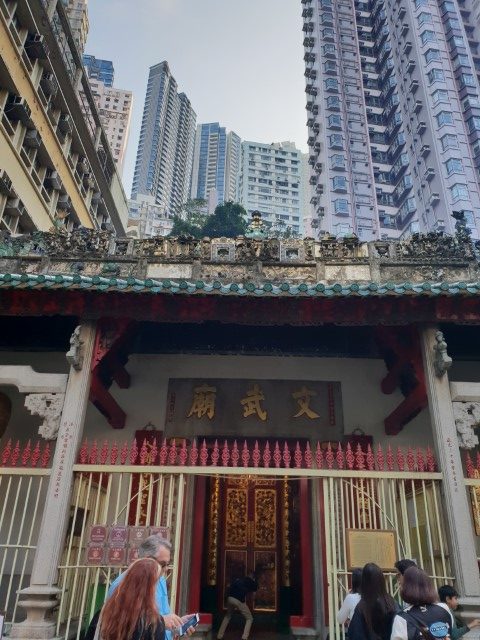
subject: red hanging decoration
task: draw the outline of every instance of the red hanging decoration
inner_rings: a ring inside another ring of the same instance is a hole
[[[31,455],[31,440],[28,440],[28,441],[26,445],[23,450],[21,458],[23,468],[24,467],[26,467],[30,459]]]
[[[240,456],[238,448],[237,442],[238,441],[234,440],[231,457],[233,467],[238,467]]]
[[[310,445],[310,444],[307,440],[305,451],[305,465],[307,469],[311,469],[313,465],[313,457]]]
[[[256,468],[259,466],[260,460],[260,451],[258,441],[255,441],[255,443],[252,458],[254,467]]]
[[[294,458],[294,460],[295,468],[302,468],[303,458],[299,443],[298,440],[295,447]]]
[[[247,444],[246,440],[245,439],[244,444],[242,450],[242,463],[245,468],[249,466],[250,454]]]
[[[202,466],[206,466],[208,461],[208,451],[205,439],[204,439],[201,446],[200,451],[200,465]]]
[[[224,445],[222,450],[222,454],[221,458],[222,462],[222,466],[227,467],[229,466],[230,454],[230,453],[227,440],[225,438]]]
[[[269,442],[267,440],[265,447],[264,446],[263,459],[263,465],[266,469],[270,466],[271,458],[272,458],[270,450]]]
[[[274,449],[273,458],[275,468],[279,468],[281,467],[282,457],[280,447],[278,441],[276,441]]]

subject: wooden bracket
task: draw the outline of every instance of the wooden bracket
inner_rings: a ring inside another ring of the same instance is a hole
[[[403,427],[407,424],[426,407],[428,403],[420,342],[417,330],[413,327],[388,327],[378,326],[376,332],[377,340],[388,370],[387,374],[381,383],[382,392],[386,394],[392,394],[398,387],[405,397],[403,401],[384,421],[386,435],[396,435],[402,431]]]
[[[131,381],[130,376],[125,367],[128,360],[128,354],[135,331],[135,323],[129,320],[101,319],[98,324],[92,364],[92,373],[90,393],[90,400],[105,417],[113,428],[118,429],[124,428],[126,420],[126,415],[109,391],[111,385],[114,380],[121,389],[129,389]]]

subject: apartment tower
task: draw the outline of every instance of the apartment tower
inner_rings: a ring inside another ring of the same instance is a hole
[[[164,61],[150,68],[132,190],[133,200],[139,194],[153,196],[156,204],[161,205],[168,213],[177,212],[189,198],[196,122],[196,115],[187,96],[183,93],[178,93],[177,84],[170,71],[168,63]]]
[[[452,234],[455,222],[452,213],[462,210],[474,236],[478,238],[480,202],[479,172],[480,160],[480,90],[477,72],[480,67],[479,46],[478,2],[451,0],[302,0],[306,87],[311,174],[315,212],[313,226],[338,236],[354,233],[366,240],[384,237],[397,237],[416,232],[440,231]]]
[[[88,9],[88,0],[63,0],[63,2],[70,24],[73,37],[80,54],[83,55],[85,48],[89,30]]]
[[[198,125],[196,133],[192,177],[191,197],[205,200],[211,202],[213,206],[225,202],[237,200],[237,179],[240,163],[241,140],[239,136],[233,132],[229,132],[217,122]]]
[[[303,155],[292,142],[285,142],[269,144],[257,142],[244,141],[241,145],[241,167],[239,181],[239,201],[245,208],[250,216],[255,211],[259,211],[262,215],[262,219],[269,226],[280,231],[289,229],[296,234],[303,234],[303,210],[304,192],[308,187],[308,175],[304,173],[303,168],[305,164],[302,160]]]
[[[107,87],[113,87],[114,79],[114,69],[113,62],[109,60],[99,59],[90,54],[83,54],[83,62],[89,78],[102,81]]]

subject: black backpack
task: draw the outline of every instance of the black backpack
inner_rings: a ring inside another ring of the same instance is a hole
[[[442,607],[435,605],[426,605],[413,607],[406,611],[401,612],[399,615],[405,619],[407,623],[407,628],[408,640],[441,640],[450,638],[451,626],[451,618],[449,613]]]

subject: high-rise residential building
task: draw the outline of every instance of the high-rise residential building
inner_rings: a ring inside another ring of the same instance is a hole
[[[88,0],[63,0],[63,2],[70,24],[73,37],[81,55],[83,55],[89,31],[88,8]]]
[[[119,174],[122,175],[124,161],[128,140],[132,108],[132,92],[107,86],[100,80],[96,80],[89,78],[90,85],[99,113],[105,133],[110,144],[111,149]]]
[[[245,208],[249,216],[254,211],[259,211],[262,215],[262,219],[268,226],[289,228],[297,234],[303,234],[303,215],[302,206],[308,175],[302,170],[305,165],[302,161],[302,152],[291,142],[285,142],[270,144],[256,142],[244,141],[241,145],[241,164],[239,182],[239,201]]]
[[[176,213],[189,198],[196,122],[196,115],[187,96],[183,93],[178,94],[178,86],[170,71],[168,63],[164,61],[150,68],[132,189],[132,199],[139,194],[153,196],[156,204],[162,206],[169,213]]]
[[[454,226],[453,212],[463,210],[468,224],[477,238],[480,227],[480,196],[479,177],[480,155],[480,88],[478,74],[480,67],[480,29],[473,1],[441,0],[302,0],[306,79],[311,178],[315,191],[313,200],[320,229],[339,235],[355,232],[363,239],[397,236],[433,230],[453,233]]]
[[[92,55],[88,54],[83,54],[83,62],[89,78],[102,81],[106,87],[112,87],[114,80],[114,67],[112,61],[108,60],[99,59]]]
[[[139,238],[145,238],[169,235],[172,230],[174,222],[173,218],[173,214],[168,213],[163,207],[155,203],[153,196],[139,194],[136,198],[128,201],[129,213],[127,231],[127,235]]]
[[[125,231],[128,213],[126,199],[89,85],[78,48],[74,44],[64,4],[59,2],[52,9],[51,20],[45,20],[45,10],[42,3],[29,0],[18,0],[0,11],[0,39],[2,43],[0,78],[0,230],[15,236],[35,230],[48,231],[55,227],[70,230],[81,227],[97,229],[113,229],[121,236]]]
[[[241,141],[239,136],[233,132],[229,132],[217,122],[198,125],[196,133],[192,177],[191,198],[216,201],[216,204],[237,200],[237,183],[240,164]]]

